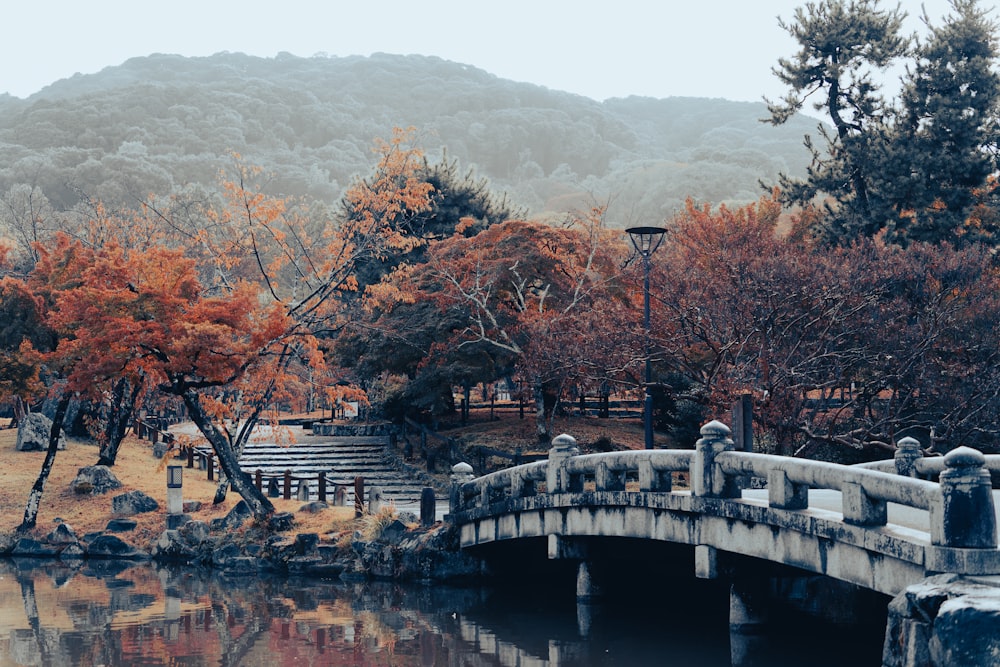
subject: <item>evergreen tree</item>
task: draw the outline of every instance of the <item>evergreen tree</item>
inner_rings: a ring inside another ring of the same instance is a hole
[[[997,54],[996,24],[988,19],[976,0],[952,0],[953,13],[937,28],[924,16],[929,32],[929,39],[918,48],[916,66],[908,72],[901,98],[902,107],[893,138],[892,159],[885,164],[885,191],[897,216],[890,238],[904,244],[910,241],[949,242],[955,245],[983,241],[995,242],[993,231],[967,223],[978,193],[996,167],[997,104],[1000,99],[1000,77],[992,70]]]
[[[806,181],[797,181],[782,175],[780,185],[788,203],[809,203],[818,195],[826,197],[825,233],[829,239],[840,241],[873,234],[881,227],[882,207],[873,186],[886,150],[887,119],[892,112],[871,75],[885,70],[908,52],[910,40],[900,35],[904,13],[898,9],[880,10],[878,0],[822,0],[796,9],[793,23],[778,22],[798,41],[800,49],[791,59],[780,59],[773,73],[791,89],[782,102],[768,102],[771,124],[781,125],[800,110],[808,96],[823,95],[814,104],[815,109],[827,112],[833,126],[832,133],[821,125],[820,132],[827,146],[818,148],[807,135],[805,143],[814,155]]]
[[[421,240],[406,252],[397,252],[389,256],[365,258],[358,263],[358,279],[360,289],[377,283],[402,263],[417,264],[422,262],[429,243],[449,237],[459,229],[464,236],[471,237],[490,226],[525,214],[524,210],[512,206],[505,195],[497,195],[491,190],[488,179],[476,177],[471,169],[461,175],[457,159],[448,160],[446,155],[442,155],[442,160],[432,164],[424,157],[422,166],[416,169],[415,178],[432,186],[428,194],[428,205],[416,210],[401,211],[395,222],[408,236]],[[352,204],[345,202],[343,208],[347,216],[353,215]]]

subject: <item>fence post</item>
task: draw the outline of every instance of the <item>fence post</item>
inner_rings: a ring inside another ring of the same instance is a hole
[[[291,486],[292,478],[290,469],[286,469],[284,472],[283,483],[283,500],[291,500]]]
[[[364,513],[364,476],[356,476],[354,479],[354,496],[355,518],[360,518]]]
[[[436,502],[434,489],[430,487],[424,487],[421,492],[420,513],[420,522],[422,527],[428,527],[434,524],[436,520]]]
[[[726,425],[714,419],[699,430],[702,436],[696,443],[696,449],[691,472],[691,483],[692,495],[698,496],[728,498],[738,496],[740,491],[734,479],[726,477],[715,464],[715,457],[719,454],[733,449],[734,444],[730,437],[731,431]]]
[[[210,482],[214,480],[214,457],[211,453],[207,455],[207,460],[206,464],[207,468],[207,478]]]
[[[318,500],[322,502],[326,502],[327,497],[326,488],[326,475],[325,471],[320,471],[318,474]]]
[[[997,529],[990,473],[985,467],[985,458],[982,453],[974,449],[962,446],[951,451],[944,457],[946,468],[940,475],[941,503],[939,511],[932,510],[931,531],[933,544],[946,547],[961,548],[996,549],[997,545]]]
[[[254,475],[254,482],[256,487],[259,491],[263,491],[262,482],[262,472],[260,469],[256,469]]]

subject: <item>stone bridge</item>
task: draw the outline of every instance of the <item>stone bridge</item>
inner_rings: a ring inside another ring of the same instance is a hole
[[[724,424],[713,421],[702,428],[695,450],[648,450],[581,455],[572,436],[556,437],[547,460],[507,469],[474,479],[470,467],[461,463],[453,469],[449,520],[460,527],[461,547],[480,550],[505,541],[544,537],[550,558],[577,559],[577,596],[585,600],[595,592],[587,546],[600,538],[623,537],[693,546],[695,576],[716,579],[730,554],[777,563],[826,576],[903,600],[890,609],[885,664],[968,664],[969,654],[952,663],[946,638],[930,641],[936,630],[925,609],[904,608],[919,586],[936,586],[945,574],[952,594],[940,595],[937,603],[1000,583],[1000,552],[997,547],[997,520],[987,456],[962,446],[943,457],[937,482],[917,477],[934,464],[921,464],[915,441],[901,441],[893,471],[737,451]],[[730,621],[753,623],[751,593],[733,586]],[[996,622],[977,650],[993,650],[1000,665],[1000,622]],[[890,654],[929,656],[933,648],[936,662],[898,661]],[[766,480],[765,490],[746,489],[751,479]],[[687,488],[675,488],[674,477],[687,479]]]

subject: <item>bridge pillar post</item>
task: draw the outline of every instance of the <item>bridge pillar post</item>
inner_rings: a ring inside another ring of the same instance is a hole
[[[702,436],[697,442],[691,473],[691,487],[693,496],[728,498],[739,496],[741,492],[734,478],[727,478],[715,463],[715,457],[719,454],[734,449],[734,443],[729,436],[731,432],[727,426],[716,419],[702,426],[701,431]]]
[[[911,437],[904,437],[897,442],[897,447],[894,457],[895,467],[898,475],[910,477],[917,477],[915,462],[922,457],[922,455],[919,441]]]
[[[454,513],[460,511],[464,503],[464,499],[462,491],[462,486],[474,478],[472,466],[464,462],[460,462],[452,467],[452,472],[449,479],[451,483],[449,501],[449,512]]]
[[[940,486],[942,495],[940,512],[931,511],[931,531],[933,544],[951,548],[992,549],[997,547],[997,528],[990,473],[985,467],[985,457],[977,450],[963,446],[953,450],[945,456],[946,469],[940,475]]]
[[[562,493],[569,490],[569,480],[564,468],[566,460],[581,453],[573,436],[562,434],[553,439],[551,448],[548,453],[548,462],[546,474],[547,493]]]

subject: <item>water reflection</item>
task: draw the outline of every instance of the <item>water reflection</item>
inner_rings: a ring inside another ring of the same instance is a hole
[[[228,577],[215,573],[127,563],[85,561],[73,567],[56,561],[0,560],[0,665],[152,665],[193,666],[352,665],[435,666],[482,665],[562,667],[572,665],[731,665],[725,604],[691,613],[691,600],[683,597],[652,609],[575,604],[571,596],[531,596],[522,592],[374,583],[350,585],[335,581],[270,577]],[[755,664],[800,664],[778,652]],[[871,655],[861,659],[844,657],[840,664],[879,664]],[[810,664],[827,664],[821,655]]]

